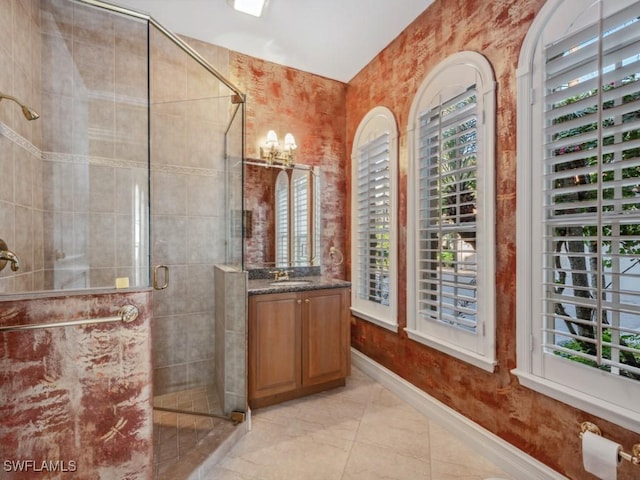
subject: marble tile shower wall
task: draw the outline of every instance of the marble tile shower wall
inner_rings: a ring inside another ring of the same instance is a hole
[[[145,285],[147,266],[144,244],[135,257],[134,242],[144,242],[146,224],[148,140],[147,29],[145,23],[69,2],[46,0],[42,2],[43,74],[43,143],[45,150],[43,156],[45,212],[45,280],[53,289],[115,286],[115,277],[126,276],[136,285]],[[134,223],[143,226],[142,234],[137,239],[132,233]]]
[[[214,264],[225,262],[225,189],[224,134],[231,105],[228,92],[217,80],[160,33],[152,30],[151,41],[152,89],[151,122],[152,154],[151,158],[152,198],[152,265],[167,265],[171,274],[168,289],[154,292],[154,387],[156,395],[211,384],[215,376],[214,293]],[[189,40],[189,43],[223,74],[228,62],[226,50]]]
[[[13,252],[20,252],[20,269],[17,273],[6,267],[0,274],[0,294],[38,290],[42,289],[44,285],[43,254],[43,217],[41,188],[42,166],[40,151],[30,142],[2,123],[0,123],[0,165],[6,185],[0,188],[0,236]]]
[[[25,137],[21,130],[27,122],[14,116],[15,131],[9,131],[6,125],[1,132],[2,164],[13,161],[13,200],[7,200],[9,193],[3,194],[2,229],[14,232],[15,238],[6,239],[20,255],[22,262],[20,274],[0,279],[0,292],[7,293],[93,287],[113,287],[117,276],[127,276],[137,285],[148,283],[146,245],[133,244],[146,237],[147,173],[148,148],[146,24],[66,1],[43,0],[36,2],[2,2],[2,8],[8,8],[13,17],[9,44],[17,59],[12,64],[15,77],[21,77],[20,57],[28,51],[34,64],[32,77],[39,79],[32,89],[33,95],[21,95],[24,99],[37,98],[39,102],[29,104],[41,114],[41,119],[30,123],[39,134]],[[20,49],[16,44],[22,42],[24,29],[33,33],[29,49]],[[137,239],[131,233],[134,222],[143,230]],[[2,85],[2,91],[15,92],[21,89]],[[14,87],[23,79],[14,77]],[[25,18],[32,20],[26,29]]]
[[[216,300],[215,311],[215,366],[216,392],[224,414],[228,415],[234,410],[245,411],[247,403],[247,394],[246,376],[247,362],[247,324],[246,320],[247,298],[246,294],[248,273],[226,265],[217,265],[215,269],[215,296]]]
[[[41,70],[40,1],[31,0],[27,1],[5,0],[0,3],[0,69],[0,91],[6,94],[12,95],[20,99],[38,111],[41,104],[40,82]],[[26,122],[18,106],[7,101],[3,101],[0,110],[0,121],[31,144],[39,148],[41,133],[39,122]],[[8,188],[5,182],[3,189]]]
[[[6,267],[0,274],[0,293],[10,293],[41,288],[43,281],[42,189],[41,134],[41,125],[37,122],[29,122],[25,120],[18,106],[8,101],[0,103],[0,167],[2,182],[0,189],[0,238],[6,241],[12,251],[25,252],[20,257],[22,264],[18,275]],[[41,76],[40,55],[41,46],[39,2],[1,1],[0,7],[0,92],[15,96],[39,112],[41,96],[39,80]]]

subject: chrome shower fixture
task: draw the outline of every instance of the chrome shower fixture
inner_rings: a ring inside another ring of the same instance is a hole
[[[39,118],[40,116],[36,111],[27,106],[23,104],[13,96],[7,95],[0,92],[0,101],[3,99],[7,99],[12,101],[16,103],[21,107],[23,114],[27,120],[31,121]]]
[[[11,262],[11,270],[16,273],[20,267],[20,261],[17,255],[9,250],[7,245],[4,240],[0,239],[0,271],[3,270],[7,263],[7,262]]]

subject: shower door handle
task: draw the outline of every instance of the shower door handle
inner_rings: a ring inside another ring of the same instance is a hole
[[[169,284],[169,270],[168,266],[164,265],[156,265],[153,270],[153,280],[152,278],[153,285],[154,290],[162,290],[167,288]],[[160,286],[158,279],[158,273],[160,270],[164,271],[164,283]]]

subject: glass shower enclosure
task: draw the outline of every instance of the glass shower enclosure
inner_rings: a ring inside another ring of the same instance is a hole
[[[244,101],[242,93],[225,78],[229,67],[228,50],[197,42],[197,50],[147,16],[95,0],[42,0],[30,3],[24,18],[34,26],[19,32],[29,36],[25,56],[12,56],[5,68],[11,75],[0,75],[0,92],[20,98],[41,115],[36,121],[23,118],[19,106],[0,101],[0,162],[4,173],[14,180],[0,191],[0,237],[20,260],[18,269],[5,268],[0,271],[0,295],[40,296],[61,291],[84,292],[155,287],[153,299],[153,386],[156,406],[216,415],[221,413],[214,383],[215,342],[214,333],[214,264],[242,265],[242,230],[241,226]]]
[[[243,109],[242,96],[213,75],[200,56],[185,55],[185,47],[156,27],[150,30],[151,58],[151,261],[153,266],[155,291],[154,296],[154,405],[158,408],[222,415],[224,410],[215,381],[215,325],[214,266],[218,264],[241,265],[242,231],[238,227],[238,212],[242,203],[242,167]],[[201,43],[199,53],[217,59],[221,68],[226,68],[225,50]]]

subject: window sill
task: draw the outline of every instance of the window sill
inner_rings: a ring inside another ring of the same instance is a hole
[[[589,395],[566,387],[557,383],[519,369],[514,369],[510,372],[517,376],[521,385],[532,390],[566,404],[574,408],[579,409],[632,431],[636,433],[640,433],[640,420],[636,413],[593,397]]]
[[[457,345],[450,344],[442,341],[433,339],[426,336],[420,332],[406,328],[405,331],[406,331],[410,339],[430,347],[447,354],[472,365],[488,372],[493,373],[497,364],[496,360],[487,358],[478,354],[459,348]]]
[[[351,311],[352,315],[356,317],[374,324],[378,326],[386,329],[396,333],[398,332],[398,327],[397,323],[372,316],[372,315],[365,313],[351,306]]]

